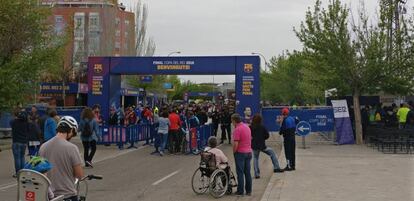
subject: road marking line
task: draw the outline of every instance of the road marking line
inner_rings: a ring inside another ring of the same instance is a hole
[[[124,152],[119,153],[111,156],[106,157],[96,161],[95,163],[98,163],[111,159],[127,154],[131,152],[143,149],[147,147],[151,147],[149,146],[142,146],[135,149],[131,149]],[[9,188],[11,188],[17,186],[17,183],[11,183],[2,185],[1,184],[0,191],[3,191]]]
[[[136,149],[130,149],[124,152],[121,152],[117,154],[110,156],[108,156],[94,162],[94,163],[98,163],[111,159],[116,158],[123,155],[127,154],[131,152],[137,151],[145,148],[149,147],[151,146],[141,146]]]
[[[157,181],[152,184],[154,186],[155,186],[166,180],[171,177],[178,173],[180,170],[178,170],[168,175]]]
[[[0,187],[0,191],[4,191],[5,190],[12,187],[17,186],[17,183],[12,183],[10,184],[6,184],[6,186],[4,186]]]

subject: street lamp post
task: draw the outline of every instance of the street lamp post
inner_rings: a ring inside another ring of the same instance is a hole
[[[262,58],[264,61],[265,67],[264,71],[267,72],[268,66],[268,65],[267,61],[264,55],[260,53],[256,52],[253,52],[250,54],[255,55],[259,55],[261,58],[262,56]]]
[[[168,57],[174,54],[181,54],[181,52],[179,51],[174,51],[176,52],[172,52],[168,54]]]

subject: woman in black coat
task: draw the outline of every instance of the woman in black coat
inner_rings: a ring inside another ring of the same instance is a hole
[[[262,123],[262,119],[261,115],[257,114],[253,117],[252,122],[250,127],[252,136],[252,146],[254,157],[254,167],[255,177],[256,179],[260,178],[259,160],[259,156],[260,152],[262,152],[268,155],[271,159],[273,164],[274,172],[277,173],[283,172],[283,171],[280,167],[275,153],[272,148],[266,146],[265,142],[269,137],[269,133]]]

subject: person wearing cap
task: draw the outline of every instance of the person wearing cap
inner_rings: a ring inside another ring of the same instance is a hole
[[[21,111],[16,114],[16,119],[12,120],[10,123],[12,130],[12,150],[14,161],[15,169],[15,173],[13,176],[15,178],[19,170],[23,168],[25,164],[25,152],[28,141],[28,126],[29,128],[27,113],[23,111]]]
[[[236,165],[236,169],[238,185],[236,195],[243,196],[246,191],[246,195],[250,196],[252,192],[252,188],[251,165],[252,154],[251,141],[251,131],[249,127],[244,123],[243,123],[241,118],[239,114],[236,113],[231,116],[231,122],[235,128],[233,134],[233,151]]]
[[[281,135],[283,135],[284,141],[284,148],[287,166],[284,169],[284,171],[291,171],[295,170],[295,148],[296,144],[295,140],[296,122],[294,118],[290,116],[289,115],[289,109],[287,108],[283,108],[282,111],[282,115],[283,121],[282,119],[281,127],[279,133]]]
[[[78,201],[76,189],[74,185],[75,179],[81,179],[84,175],[82,167],[82,161],[78,147],[70,142],[71,138],[77,135],[78,127],[77,121],[73,117],[67,116],[62,117],[57,125],[57,135],[45,143],[40,148],[39,155],[49,161],[54,166],[47,175],[51,182],[51,186],[54,191],[55,196],[64,195],[65,200],[74,201]]]

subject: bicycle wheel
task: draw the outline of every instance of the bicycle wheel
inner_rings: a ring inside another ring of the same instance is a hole
[[[210,179],[198,168],[193,174],[191,183],[193,191],[197,194],[204,194],[207,190],[209,186]]]
[[[227,191],[228,189],[228,178],[224,170],[218,169],[219,170],[215,170],[211,176],[211,178],[209,188],[210,193],[213,197],[218,198],[222,197]]]

